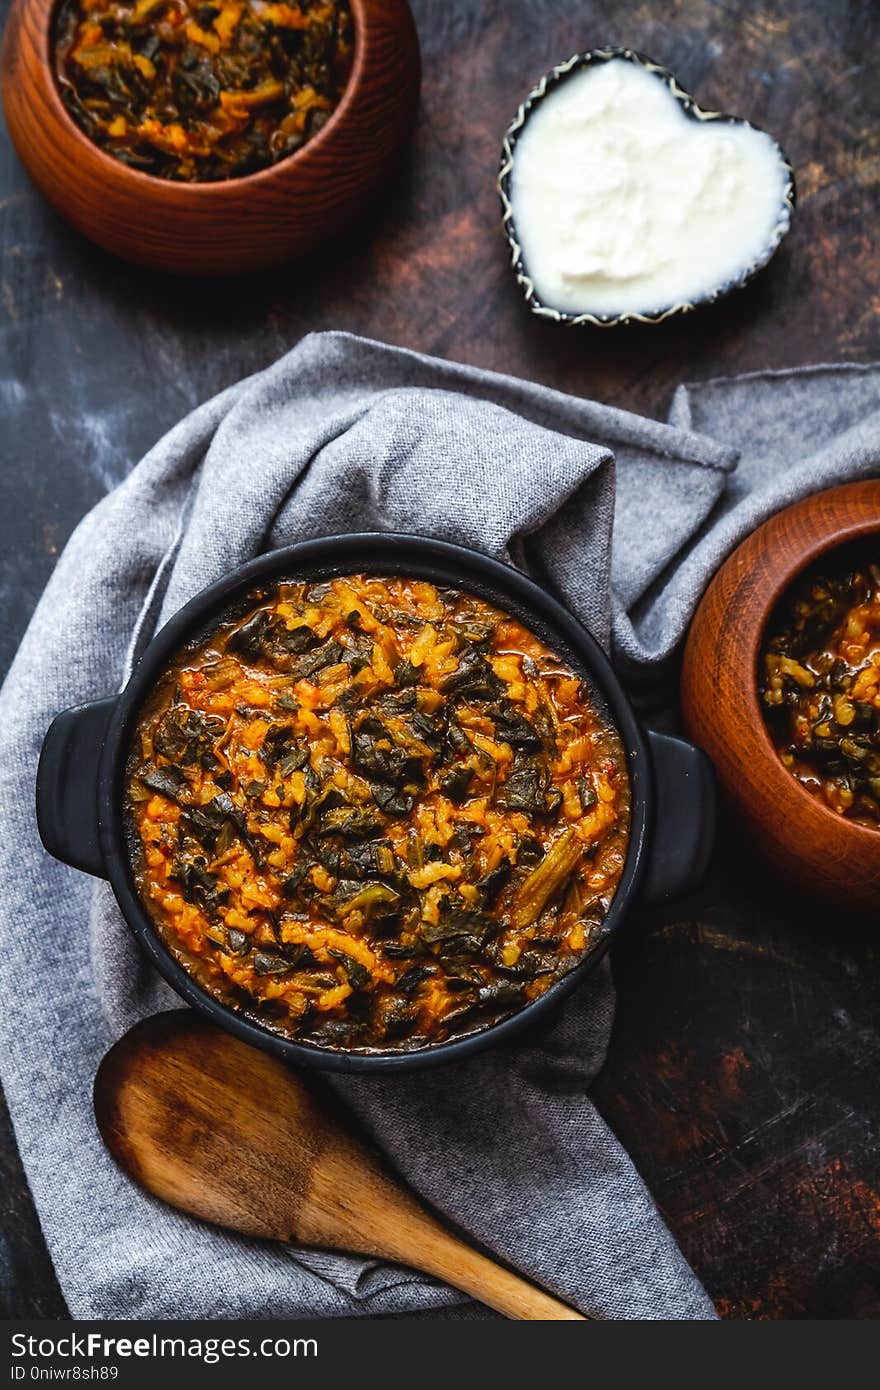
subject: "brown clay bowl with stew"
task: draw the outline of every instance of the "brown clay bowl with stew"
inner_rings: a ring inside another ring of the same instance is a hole
[[[880,919],[880,830],[844,818],[811,793],[784,766],[771,739],[759,696],[759,660],[766,627],[778,602],[807,568],[827,557],[830,567],[839,548],[874,537],[880,549],[880,481],[863,481],[816,494],[778,513],[752,533],[731,555],[712,580],[693,619],[686,644],[682,676],[682,701],[687,732],[713,761],[724,795],[764,858],[802,892]]]
[[[73,121],[59,95],[52,58],[55,0],[14,0],[5,29],[0,69],[5,114],[13,144],[34,183],[65,219],[92,241],[124,259],[162,271],[192,275],[229,274],[269,267],[305,252],[339,230],[361,210],[389,170],[414,121],[420,78],[419,47],[407,0],[349,0],[354,30],[353,70],[343,95],[327,124],[296,152],[269,167],[248,175],[212,183],[174,182],[127,166],[98,147]]]

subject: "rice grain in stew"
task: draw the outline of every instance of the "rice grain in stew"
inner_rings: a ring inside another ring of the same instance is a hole
[[[485,1027],[536,998],[596,946],[624,865],[629,817],[629,789],[622,743],[579,676],[521,623],[478,597],[416,580],[355,575],[319,583],[283,583],[255,594],[249,610],[219,623],[208,638],[185,649],[160,682],[138,721],[128,766],[127,797],[138,891],[167,947],[208,992],[267,1026],[304,1042],[350,1050],[411,1050]]]

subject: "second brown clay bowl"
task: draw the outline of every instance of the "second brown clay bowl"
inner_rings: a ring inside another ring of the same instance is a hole
[[[772,517],[743,542],[715,575],[693,619],[686,645],[682,677],[683,708],[688,735],[710,755],[726,797],[745,826],[752,844],[796,887],[827,902],[853,908],[869,918],[880,920],[880,832],[843,819],[810,794],[783,766],[769,736],[758,695],[758,662],[765,626],[779,599],[802,571],[843,544],[874,535],[880,547],[880,481],[866,481],[839,487],[807,498]]]
[[[327,125],[296,153],[257,173],[216,183],[176,183],[131,169],[96,146],[77,126],[64,108],[53,74],[51,37],[56,0],[14,0],[5,30],[0,69],[5,114],[13,143],[33,181],[64,218],[94,242],[123,258],[158,270],[197,275],[236,273],[267,267],[307,251],[352,220],[388,171],[413,122],[420,80],[418,39],[406,0],[350,0],[355,36],[354,67],[346,91]]]

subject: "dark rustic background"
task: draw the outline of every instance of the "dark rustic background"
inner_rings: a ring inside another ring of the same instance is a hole
[[[344,328],[662,416],[676,383],[705,376],[837,359],[860,362],[880,356],[880,263],[876,249],[880,163],[880,7],[872,0],[664,0],[597,3],[575,0],[413,0],[425,62],[421,113],[406,165],[361,224],[311,263],[240,283],[182,285],[127,268],[86,245],[60,223],[30,187],[5,137],[0,144],[0,382],[3,440],[0,476],[0,659],[4,671],[56,557],[79,517],[126,473],[157,436],[195,404],[244,374],[267,364],[313,328]],[[630,1149],[684,1249],[725,1316],[740,1318],[880,1316],[880,974],[876,939],[854,918],[814,910],[765,879],[739,848],[735,826],[725,825],[707,898],[683,921],[634,927],[615,954],[620,1006],[610,1059],[597,1089],[600,1106]],[[506,267],[493,182],[503,128],[535,77],[571,52],[608,43],[632,45],[671,67],[704,105],[746,115],[776,134],[796,165],[800,204],[793,235],[769,271],[731,303],[664,327],[618,333],[568,332],[528,317]],[[55,1317],[64,1311],[6,1120],[0,1127],[0,1314]]]

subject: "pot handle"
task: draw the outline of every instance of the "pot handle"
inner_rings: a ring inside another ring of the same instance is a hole
[[[37,823],[43,847],[56,858],[94,876],[107,877],[99,840],[97,802],[98,769],[108,726],[116,704],[114,697],[62,711],[53,721],[44,739],[37,772],[36,801]]]
[[[706,872],[715,840],[716,820],[716,792],[714,771],[708,758],[699,748],[680,738],[648,729],[647,738],[655,779],[655,818],[646,877],[640,896],[644,905],[659,906],[684,896],[698,887]]]

